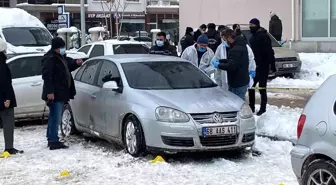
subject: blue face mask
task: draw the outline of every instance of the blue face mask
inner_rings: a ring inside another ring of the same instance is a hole
[[[156,42],[157,46],[162,47],[164,45],[164,41],[158,40]]]
[[[198,51],[203,53],[207,51],[206,50],[205,48],[198,48]]]
[[[222,39],[222,43],[225,47],[229,48],[230,47],[227,41],[223,40]]]
[[[65,55],[65,50],[66,52],[65,48],[60,48],[60,53],[61,55]]]

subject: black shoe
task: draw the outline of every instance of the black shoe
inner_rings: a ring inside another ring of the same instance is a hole
[[[259,110],[257,114],[257,116],[260,116],[266,112],[266,111],[263,110]]]
[[[250,105],[251,110],[254,114],[255,112],[255,108],[254,107]]]
[[[261,156],[263,154],[259,151],[257,150],[252,150],[252,156]]]
[[[50,147],[51,143],[52,142],[48,141],[47,147]]]
[[[50,142],[50,144],[49,149],[52,150],[64,149],[68,149],[69,147],[65,145],[63,144],[65,143],[59,142]]]
[[[5,153],[7,150],[7,152],[11,154],[11,155],[20,154],[24,153],[24,151],[15,149],[16,148],[13,148],[9,149],[5,149]]]

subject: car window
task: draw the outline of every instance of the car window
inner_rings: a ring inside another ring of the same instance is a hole
[[[105,78],[109,78],[111,80],[118,78],[120,78],[120,75],[117,67],[113,62],[109,61],[104,61],[101,68],[97,81],[97,85],[101,87],[102,87],[103,83],[104,83],[103,79]]]
[[[120,37],[119,40],[122,41],[130,41],[130,38],[128,37]]]
[[[160,61],[161,62],[156,61],[152,62],[141,62],[123,63],[122,67],[128,82],[129,86],[136,89],[152,89],[156,90],[165,89],[192,89],[203,88],[216,87],[217,85],[206,75],[200,71],[197,67],[192,64],[188,62]]]
[[[137,37],[133,39],[136,41],[147,42],[152,42],[152,39],[148,37]]]
[[[148,54],[149,52],[149,48],[142,44],[121,44],[117,45],[113,45],[113,48],[114,54]]]
[[[84,46],[78,50],[78,52],[82,52],[86,54],[88,54],[89,51],[91,47],[91,45],[88,45]]]
[[[87,63],[86,64],[86,65],[80,80],[81,82],[93,85],[94,84],[94,80],[100,63],[99,60],[94,60]]]
[[[73,79],[80,81],[82,75],[86,67],[86,64],[85,64],[81,66],[76,73],[75,78]]]
[[[10,43],[15,46],[47,46],[51,44],[52,37],[47,29],[38,27],[10,27],[6,28],[3,28],[2,31],[5,38],[8,43]]]
[[[242,34],[245,39],[250,46],[250,40],[252,36],[251,32],[248,30],[242,30]],[[268,34],[271,40],[272,47],[281,47],[281,46],[278,41],[277,41],[272,37],[269,35],[269,32]]]
[[[43,56],[36,56],[32,57],[27,57],[15,59],[15,60],[10,62],[8,65],[9,69],[10,68],[12,76],[12,79],[28,77],[40,75],[42,74],[42,65],[41,61]]]
[[[91,51],[89,58],[90,56],[90,58],[100,56],[104,56],[104,46],[102,45],[94,45],[92,50]]]

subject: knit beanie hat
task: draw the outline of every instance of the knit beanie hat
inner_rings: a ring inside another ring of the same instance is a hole
[[[205,34],[203,34],[199,36],[197,40],[197,43],[200,44],[208,44],[208,36]]]
[[[65,47],[65,43],[62,38],[58,37],[56,37],[52,39],[51,49],[52,48],[53,49],[57,49]]]
[[[7,50],[7,44],[4,40],[0,38],[0,52],[3,52]]]
[[[251,19],[249,23],[252,24],[256,25],[256,26],[260,27],[260,21],[256,18],[252,18],[254,19]]]

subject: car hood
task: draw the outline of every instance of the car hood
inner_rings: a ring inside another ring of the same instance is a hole
[[[239,111],[244,102],[237,96],[228,91],[223,90],[219,86],[214,88],[193,89],[173,90],[146,90],[142,91],[143,95],[152,100],[160,106],[164,106],[169,107],[180,110],[187,113],[203,113],[224,112],[228,112]]]
[[[275,58],[282,58],[293,57],[297,57],[297,52],[288,48],[282,47],[273,47],[273,49],[275,53]]]
[[[33,52],[31,53],[38,52],[45,52],[49,51],[51,47],[50,45],[48,46],[35,46],[37,47],[33,46],[14,46],[8,43],[7,42],[8,49],[7,47],[7,52],[10,53],[26,53]]]

